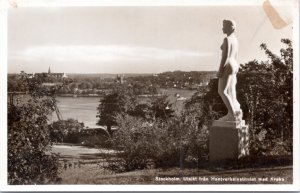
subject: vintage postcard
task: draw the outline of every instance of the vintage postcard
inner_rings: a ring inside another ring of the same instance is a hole
[[[152,1],[72,1],[2,0],[1,5],[1,76],[1,180],[1,191],[40,191],[159,190],[193,191],[208,190],[251,190],[299,190],[299,1],[295,0],[209,1],[200,0]]]

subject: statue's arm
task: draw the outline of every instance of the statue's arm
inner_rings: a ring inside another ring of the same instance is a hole
[[[224,38],[223,44],[222,55],[221,61],[220,63],[219,70],[217,76],[220,77],[221,77],[223,72],[225,63],[227,59],[228,51],[228,42],[227,38]]]

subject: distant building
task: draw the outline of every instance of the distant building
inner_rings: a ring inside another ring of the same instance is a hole
[[[49,66],[48,72],[37,73],[33,74],[28,74],[23,71],[20,72],[20,76],[21,78],[24,77],[31,78],[36,77],[34,78],[39,78],[39,77],[43,79],[45,81],[41,84],[44,86],[49,87],[57,85],[61,85],[63,83],[58,79],[63,79],[67,78],[67,75],[64,73],[51,73],[51,70]]]
[[[29,74],[24,72],[26,71],[21,71],[19,75],[17,75],[21,78],[33,78],[34,74]]]
[[[120,77],[117,73],[117,76],[115,82],[123,84],[125,82],[124,78],[124,74],[121,76]]]
[[[42,77],[57,78],[65,78],[68,76],[64,73],[51,73],[51,70],[49,66],[48,72],[36,73],[33,75],[36,77]]]

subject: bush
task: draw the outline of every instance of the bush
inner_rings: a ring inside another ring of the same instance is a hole
[[[98,112],[96,116],[99,118],[97,125],[106,126],[107,130],[111,136],[113,135],[112,126],[118,126],[116,119],[116,115],[122,113],[137,117],[143,118],[145,121],[149,121],[153,119],[157,119],[166,120],[173,116],[174,110],[170,107],[172,106],[168,99],[168,96],[164,95],[160,96],[151,96],[147,102],[139,102],[138,97],[133,90],[132,86],[126,85],[119,85],[114,88],[113,89],[112,93],[105,95],[101,100],[97,108]]]
[[[27,102],[20,106],[10,105],[8,108],[8,184],[37,184],[58,183],[60,180],[58,176],[58,158],[53,154],[49,154],[51,141],[47,123],[47,117],[53,110],[53,100],[48,98],[37,98],[33,97]]]
[[[110,143],[109,139],[110,135],[109,134],[106,130],[102,129],[98,128],[100,129],[85,129],[81,131],[80,136],[80,140],[82,145],[92,147],[98,147],[107,148],[111,146]]]
[[[171,119],[166,123],[158,123],[155,130],[153,130],[156,143],[154,154],[152,155],[152,159],[156,167],[171,167],[175,166],[184,167],[186,161],[196,161],[198,164],[205,156],[207,152],[207,131],[206,127],[199,127],[199,121],[193,115],[183,113],[180,117],[175,117]]]
[[[52,141],[55,142],[75,143],[80,143],[80,141],[81,131],[84,129],[84,124],[77,121],[79,120],[70,119],[66,119],[68,120],[60,120],[52,123],[49,127]]]
[[[119,152],[118,154],[119,162],[115,163],[111,161],[111,167],[115,167],[119,171],[128,171],[147,168],[149,160],[154,150],[154,146],[155,138],[153,138],[151,128],[146,126],[141,119],[136,118],[128,115],[122,115],[120,114],[116,116],[116,120],[120,128],[115,132],[111,141],[113,147]]]
[[[238,87],[240,94],[239,98],[243,101],[242,108],[244,105],[245,118],[250,127],[251,137],[250,150],[252,155],[288,155],[292,154],[293,128],[293,53],[292,42],[286,38],[282,40],[286,47],[280,50],[280,56],[275,55],[269,50],[265,44],[261,44],[261,47],[265,52],[269,59],[269,61],[261,62],[251,61],[242,66],[241,72],[238,78]]]
[[[112,145],[118,152],[118,161],[115,159],[110,160],[110,167],[117,171],[128,171],[147,168],[151,166],[157,167],[170,167],[177,166],[184,167],[184,162],[188,160],[191,161],[200,161],[207,151],[206,139],[207,137],[207,129],[198,127],[198,123],[194,116],[183,114],[182,117],[174,117],[166,121],[158,121],[150,123],[138,118],[127,115],[120,115],[120,114],[115,117],[120,128],[114,133],[112,140]]]

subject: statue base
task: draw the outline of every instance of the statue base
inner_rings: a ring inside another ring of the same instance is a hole
[[[249,155],[249,129],[244,120],[240,121],[225,121],[217,120],[213,122],[212,126],[209,130],[209,158],[210,162],[217,163],[224,163],[228,161],[236,161],[241,157]]]

